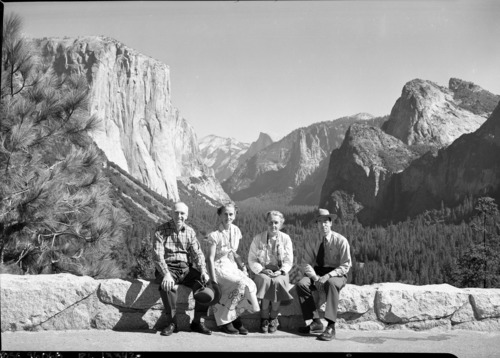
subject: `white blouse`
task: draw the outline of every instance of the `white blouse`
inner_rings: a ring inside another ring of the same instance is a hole
[[[281,261],[281,265],[280,269],[287,273],[291,270],[293,263],[293,248],[291,239],[289,235],[279,231],[276,237],[268,239],[268,232],[266,231],[255,236],[252,241],[249,252],[248,259],[248,263],[251,270],[256,274],[262,271],[267,264],[279,265],[279,261]]]

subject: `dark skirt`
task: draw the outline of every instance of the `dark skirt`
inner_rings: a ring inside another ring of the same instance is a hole
[[[282,275],[272,278],[266,275],[260,273],[255,275],[254,280],[256,284],[257,288],[257,299],[266,299],[272,302],[281,301],[289,301],[293,300],[293,296],[289,292],[291,287],[289,281],[289,277],[288,272],[286,275]]]

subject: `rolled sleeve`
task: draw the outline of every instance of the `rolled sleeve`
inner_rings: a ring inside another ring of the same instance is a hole
[[[165,254],[165,250],[164,246],[165,242],[165,239],[159,231],[155,231],[153,238],[153,250],[154,252],[153,259],[156,269],[163,275],[161,276],[166,276],[169,272],[168,267],[166,263],[164,258]]]
[[[196,233],[195,235],[194,230],[189,236],[190,250],[193,261],[196,265],[201,271],[201,273],[207,273],[205,257],[201,249],[200,244],[197,238],[196,237]]]

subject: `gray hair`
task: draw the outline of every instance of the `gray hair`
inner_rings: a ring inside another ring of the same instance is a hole
[[[266,221],[272,216],[276,216],[280,218],[281,224],[283,224],[285,220],[284,217],[284,216],[281,212],[274,210],[270,210],[272,211],[268,211],[265,216]]]

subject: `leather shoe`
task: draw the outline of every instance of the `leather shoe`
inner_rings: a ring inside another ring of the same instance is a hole
[[[163,329],[160,333],[160,335],[165,336],[169,336],[173,334],[171,333],[177,332],[177,327],[175,323],[170,323],[168,326]]]
[[[323,332],[324,326],[321,322],[317,322],[313,321],[310,325],[303,327],[299,327],[298,329],[299,333],[309,334],[310,333],[316,333]]]
[[[335,338],[335,327],[331,325],[329,325],[324,332],[320,335],[319,335],[318,339],[321,340],[325,341],[329,341]]]
[[[276,331],[278,326],[278,322],[279,323],[277,318],[274,318],[273,320],[272,318],[269,324],[268,332],[271,333],[277,332]]]
[[[236,320],[232,322],[234,328],[238,330],[240,335],[246,335],[249,333],[248,329],[246,329],[243,325],[243,324],[240,319],[241,318],[237,318]]]
[[[203,321],[198,323],[193,322],[190,326],[191,330],[192,331],[207,335],[211,335],[212,333],[212,331],[205,326]]]
[[[260,329],[261,333],[268,333],[269,327],[269,321],[266,319],[261,319],[261,325]]]
[[[239,330],[235,328],[231,322],[220,326],[220,331],[225,333],[228,334],[234,335],[235,334],[239,334]]]

